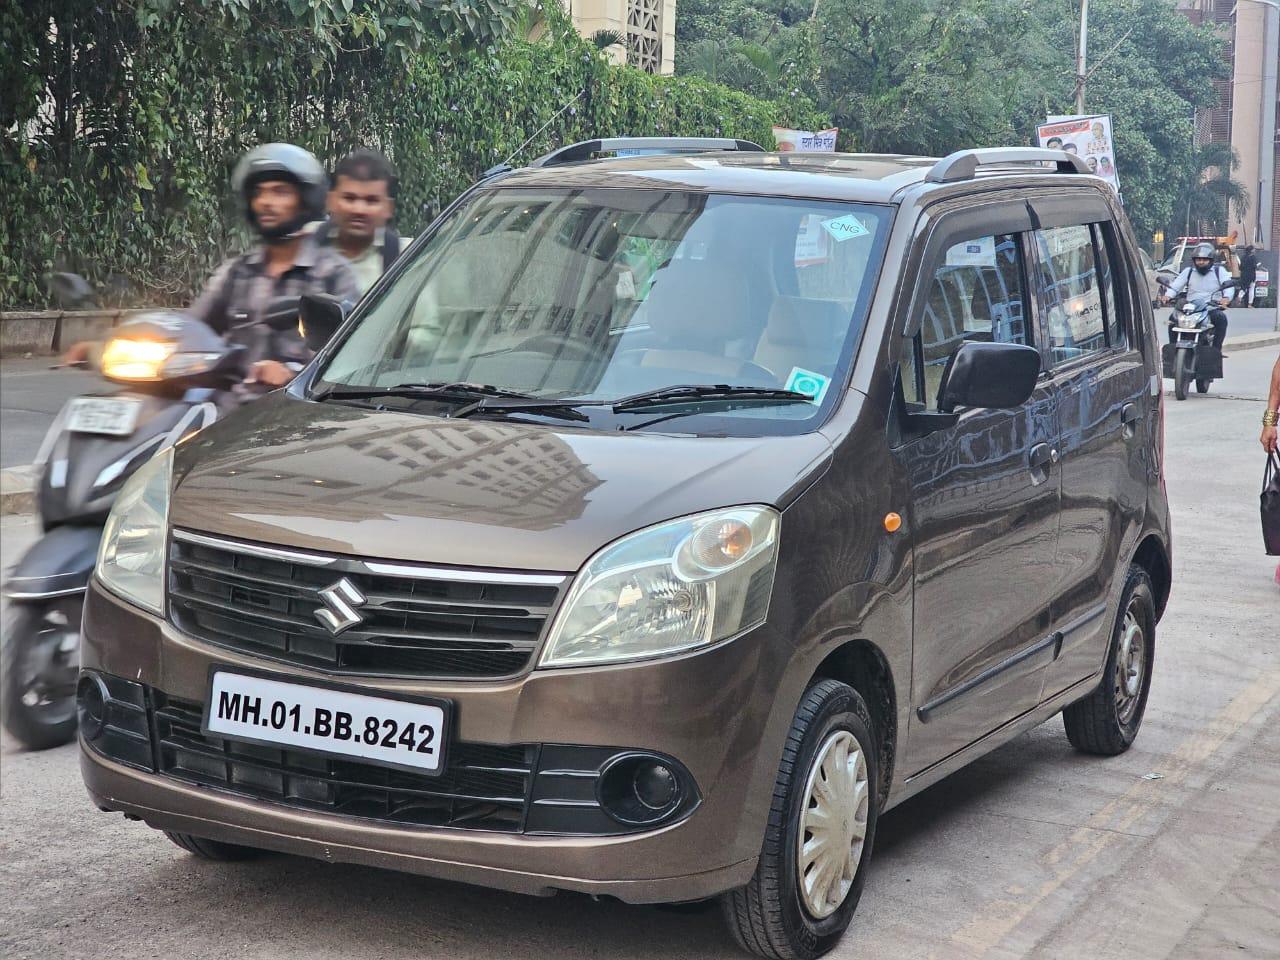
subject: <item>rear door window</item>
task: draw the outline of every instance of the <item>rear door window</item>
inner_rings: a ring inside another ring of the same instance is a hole
[[[1036,231],[1041,289],[1045,302],[1045,326],[1052,363],[1056,366],[1104,351],[1108,348],[1107,312],[1091,226],[1083,224],[1048,228]]]

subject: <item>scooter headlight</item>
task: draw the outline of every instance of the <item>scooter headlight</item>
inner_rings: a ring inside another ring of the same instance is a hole
[[[553,626],[539,667],[564,667],[643,659],[686,651],[732,637],[764,622],[772,590],[779,522],[778,512],[766,506],[746,506],[701,514],[657,525],[624,537],[594,555],[579,574]]]
[[[105,587],[122,598],[156,614],[162,614],[164,607],[164,571],[167,523],[174,448],[169,447],[145,463],[124,484],[108,516],[99,549],[95,574]]]
[[[177,347],[172,343],[154,340],[140,340],[125,338],[113,338],[107,343],[101,359],[102,373],[106,378],[119,381],[152,382],[161,379],[161,372],[167,360]]]

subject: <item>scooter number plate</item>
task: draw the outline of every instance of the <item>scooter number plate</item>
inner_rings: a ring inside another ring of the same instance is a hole
[[[130,435],[134,430],[140,413],[141,405],[138,401],[118,398],[77,398],[71,402],[67,420],[67,429],[74,432],[122,436]]]

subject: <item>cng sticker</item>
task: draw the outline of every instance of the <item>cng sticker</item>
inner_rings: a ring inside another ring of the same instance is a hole
[[[785,385],[786,389],[806,395],[816,404],[821,402],[830,384],[830,378],[819,373],[794,366]]]
[[[844,216],[823,221],[822,226],[838,243],[851,239],[869,235],[870,231],[858,218],[852,215]]]

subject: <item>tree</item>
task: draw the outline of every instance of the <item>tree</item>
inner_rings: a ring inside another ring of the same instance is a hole
[[[784,85],[809,92],[842,130],[841,149],[940,155],[962,147],[1033,143],[1035,127],[1049,114],[1073,114],[1078,0],[823,0],[819,3],[782,0],[682,0],[677,65],[680,72],[700,73],[746,89],[775,84],[768,71],[754,70],[744,44],[762,45],[779,60],[808,48],[812,67],[792,69]],[[1092,0],[1090,7],[1091,70],[1087,86],[1086,110],[1112,114],[1117,166],[1127,212],[1142,237],[1172,222],[1203,167],[1195,154],[1193,111],[1214,104],[1213,81],[1225,72],[1220,39],[1211,27],[1198,27],[1177,12],[1171,0]],[[782,58],[772,44],[791,43]]]

